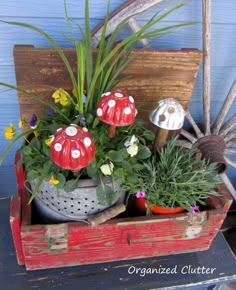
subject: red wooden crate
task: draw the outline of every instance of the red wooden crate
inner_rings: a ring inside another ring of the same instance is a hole
[[[164,255],[200,251],[207,250],[210,246],[214,238],[221,227],[232,201],[232,198],[224,186],[218,188],[222,194],[221,198],[213,197],[209,199],[209,205],[207,209],[195,214],[183,213],[174,215],[146,216],[138,216],[132,217],[116,218],[98,226],[93,227],[80,222],[74,222],[55,224],[31,224],[31,207],[28,203],[29,194],[24,188],[24,173],[22,169],[16,167],[18,188],[18,195],[12,198],[10,216],[12,232],[19,265],[25,264],[27,270],[42,269],[96,263]]]
[[[16,173],[18,188],[18,195],[12,198],[10,217],[12,232],[19,264],[24,264],[28,270],[49,268],[138,258],[207,250],[222,224],[232,201],[231,197],[224,187],[219,188],[224,198],[210,198],[208,208],[194,215],[186,213],[164,216],[140,216],[116,218],[105,223],[94,227],[78,222],[54,224],[31,223],[31,207],[28,203],[29,195],[24,186],[24,174],[23,169],[16,166]],[[175,51],[143,51],[132,63],[131,61],[121,76],[125,79],[122,83],[122,88],[130,94],[134,96],[137,103],[152,100],[154,95],[156,100],[168,97],[177,97],[186,110],[187,109],[201,60],[202,52],[185,50]],[[31,93],[36,93],[46,99],[51,95],[51,91],[45,91],[45,84],[63,88],[67,90],[72,87],[71,83],[59,58],[53,49],[39,49],[32,47],[15,47],[14,56],[17,86],[27,90],[32,82],[40,87],[30,87]],[[38,104],[19,92],[19,100],[21,117],[27,119],[28,115],[34,112],[40,115],[42,108]],[[75,67],[75,49],[64,49],[71,63]],[[147,115],[140,115],[142,119],[147,119]],[[125,78],[126,75],[132,75],[132,78]],[[155,103],[146,109],[150,110]],[[37,58],[37,66],[34,65]],[[31,109],[30,113],[28,109],[29,105]]]

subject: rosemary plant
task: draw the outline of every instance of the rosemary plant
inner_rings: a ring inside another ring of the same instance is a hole
[[[204,159],[198,159],[196,153],[198,148],[193,148],[186,150],[175,145],[176,137],[169,140],[163,148],[157,150],[149,159],[142,163],[141,167],[136,166],[134,169],[136,173],[136,177],[134,180],[132,176],[127,176],[127,188],[129,188],[131,193],[143,192],[147,201],[155,205],[172,208],[175,207],[182,207],[189,211],[190,211],[192,207],[198,204],[205,205],[205,200],[211,195],[219,196],[219,194],[215,189],[220,183],[216,176],[217,176],[216,166],[214,163],[210,163]]]

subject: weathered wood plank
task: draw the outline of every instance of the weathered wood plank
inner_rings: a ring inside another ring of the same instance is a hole
[[[120,77],[122,78],[130,76],[129,79],[123,80],[117,87],[127,92],[134,97],[138,105],[144,101],[148,103],[148,108],[154,108],[158,99],[169,97],[173,97],[178,99],[186,109],[190,99],[200,63],[202,55],[200,51],[189,51],[185,50],[175,51],[163,51],[147,50],[141,52],[133,61],[129,63]],[[14,51],[15,64],[17,84],[21,88],[41,97],[45,100],[50,101],[53,90],[46,86],[62,87],[70,92],[72,89],[72,85],[61,61],[53,49],[45,49],[16,47]],[[29,119],[32,113],[40,114],[43,106],[38,104],[35,100],[19,92],[19,102],[22,118]],[[65,52],[74,70],[76,69],[75,49],[64,49]],[[147,114],[140,112],[140,117],[147,118]],[[31,86],[31,84],[37,84],[37,87]],[[30,105],[30,111],[25,109]]]
[[[45,226],[24,226],[22,229],[22,241],[24,249],[26,268],[29,270],[82,264],[99,263],[107,261],[123,260],[153,256],[157,256],[187,252],[199,251],[208,249],[219,228],[225,218],[225,214],[220,213],[216,210],[209,210],[207,221],[200,225],[198,222],[195,226],[188,223],[189,216],[179,216],[163,219],[157,222],[136,224],[106,224],[94,227],[81,226],[69,224],[68,233],[61,233],[67,241],[69,246],[57,251],[52,251],[52,243],[57,243],[54,238],[48,239],[44,236],[46,231]]]
[[[10,224],[16,253],[17,259],[19,265],[24,265],[24,255],[22,246],[21,233],[21,201],[20,196],[15,196],[11,198],[10,218]]]

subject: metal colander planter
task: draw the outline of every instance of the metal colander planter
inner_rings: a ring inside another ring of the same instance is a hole
[[[86,179],[80,181],[77,189],[71,192],[66,192],[63,190],[57,190],[55,186],[51,184],[46,180],[44,180],[35,198],[34,199],[34,203],[39,213],[44,219],[57,222],[68,221],[74,221],[85,220],[90,217],[108,208],[113,205],[119,201],[123,201],[124,197],[124,193],[120,191],[120,181],[118,180],[115,181],[115,188],[116,196],[113,201],[109,206],[100,203],[97,197],[96,189],[98,182],[90,179]],[[34,180],[31,184],[31,189],[34,190],[38,180]],[[108,180],[105,184],[111,185]]]

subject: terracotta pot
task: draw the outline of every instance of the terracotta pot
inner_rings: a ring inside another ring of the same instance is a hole
[[[163,207],[154,205],[153,204],[149,202],[150,211],[154,214],[174,214],[179,213],[184,211],[184,208],[180,207],[172,208]],[[135,201],[135,207],[141,212],[146,213],[146,202],[147,202],[145,198],[136,198]]]

